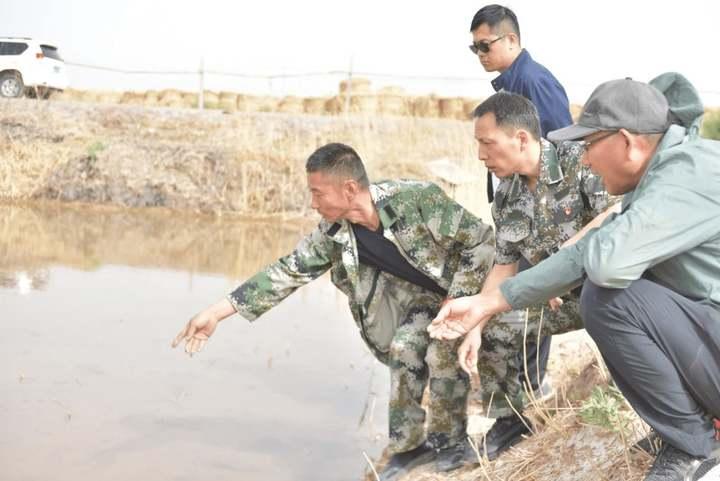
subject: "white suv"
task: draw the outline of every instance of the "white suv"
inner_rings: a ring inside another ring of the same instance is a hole
[[[0,97],[20,97],[28,90],[46,98],[54,90],[64,90],[68,83],[65,64],[60,55],[57,47],[47,44],[40,43],[30,38],[12,37],[0,37]]]

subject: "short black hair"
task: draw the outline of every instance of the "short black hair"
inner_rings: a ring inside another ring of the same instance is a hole
[[[531,101],[521,95],[509,92],[501,91],[488,98],[475,108],[473,115],[474,118],[479,118],[488,113],[493,113],[495,117],[495,121],[498,127],[504,128],[523,129],[527,131],[537,140],[541,139],[541,134],[539,116],[536,108]]]
[[[306,173],[321,172],[326,173],[341,177],[345,179],[350,178],[356,181],[362,188],[367,189],[369,186],[369,180],[363,163],[356,151],[350,146],[340,143],[329,143],[319,148],[308,157],[306,164]]]
[[[470,30],[471,33],[483,24],[487,24],[494,31],[499,24],[506,23],[512,32],[516,34],[520,41],[520,30],[518,21],[516,15],[510,8],[495,4],[491,4],[483,7],[477,11],[472,20]]]

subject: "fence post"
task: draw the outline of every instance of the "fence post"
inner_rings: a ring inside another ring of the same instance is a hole
[[[347,87],[345,101],[345,114],[349,116],[351,103],[352,85],[352,78],[353,62],[353,58],[351,54],[349,65],[348,75],[347,82]]]
[[[204,78],[205,74],[204,65],[204,57],[201,57],[200,63],[199,74],[199,82],[198,105],[198,110],[204,110]]]

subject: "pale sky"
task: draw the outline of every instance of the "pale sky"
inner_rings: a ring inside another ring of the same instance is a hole
[[[398,78],[372,78],[373,86],[398,85],[411,92],[483,97],[493,93],[488,81],[497,74],[485,72],[466,46],[471,42],[469,27],[473,14],[486,3],[474,1],[306,0],[225,1],[145,0],[2,0],[0,7],[0,35],[34,36],[58,45],[65,60],[129,70],[198,70],[202,58],[206,69],[257,75],[268,75],[349,70],[407,77],[443,76],[467,80],[429,80]],[[565,87],[572,103],[583,103],[596,85],[607,80],[629,76],[644,82],[667,70],[680,71],[694,83],[707,105],[720,106],[720,2],[695,0],[641,2],[611,0],[599,1],[544,1],[517,0],[503,3],[516,11],[520,24],[523,45],[535,59],[550,69]],[[69,69],[71,87],[115,90],[176,88],[197,90],[199,76],[135,75],[103,72],[74,67]],[[332,95],[337,90],[338,76],[267,81],[207,75],[205,88],[282,95]]]

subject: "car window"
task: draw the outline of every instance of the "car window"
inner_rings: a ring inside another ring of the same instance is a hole
[[[59,51],[56,47],[48,45],[40,45],[42,52],[44,56],[49,58],[59,60],[63,60],[60,56]]]
[[[18,55],[23,53],[28,48],[28,44],[24,43],[16,42],[0,42],[0,55]]]

